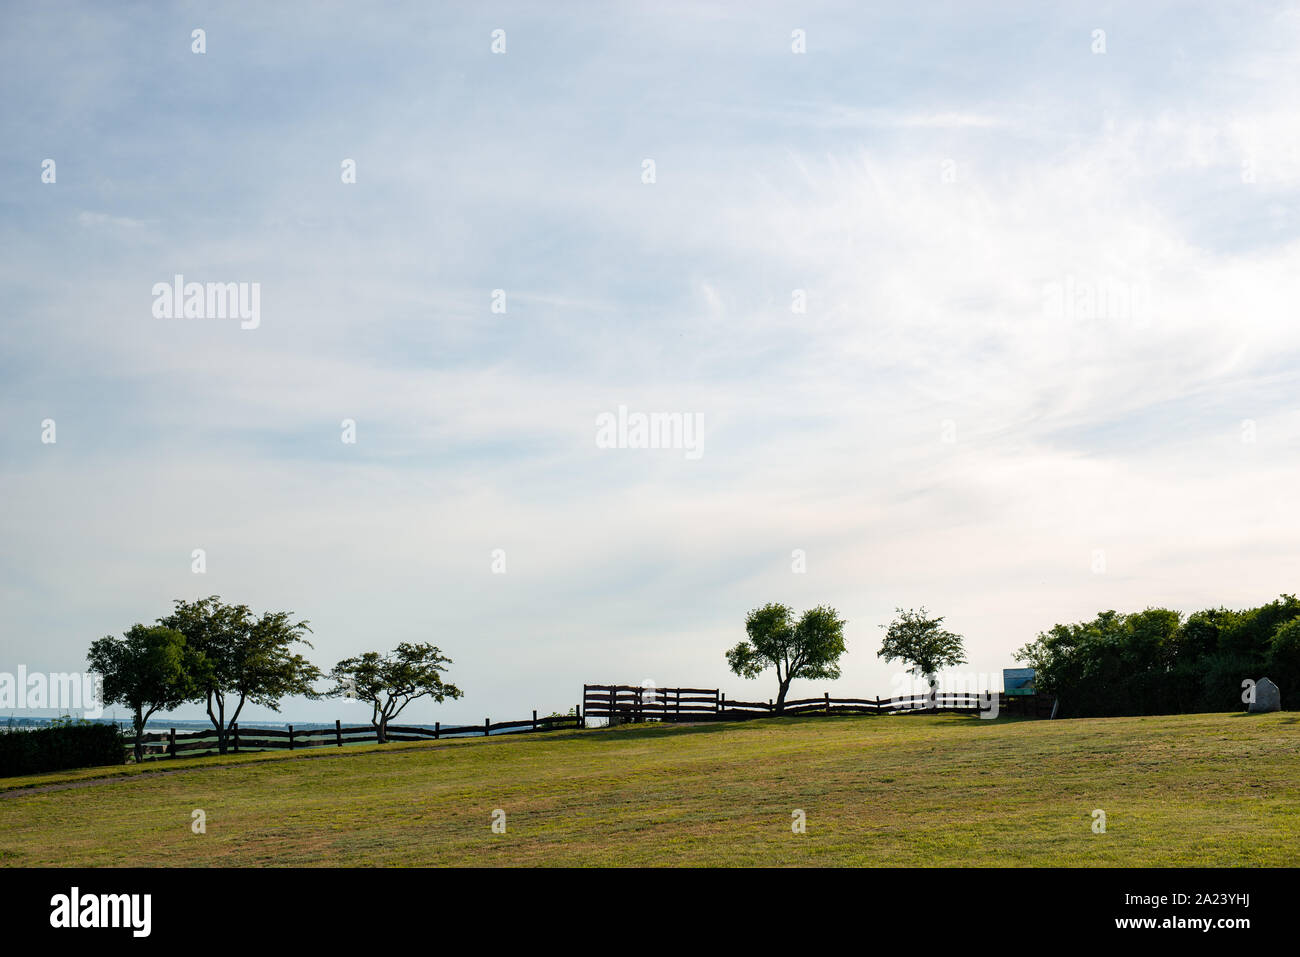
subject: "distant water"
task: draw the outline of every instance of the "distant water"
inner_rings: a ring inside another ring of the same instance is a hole
[[[213,730],[211,722],[204,720],[188,720],[157,719],[146,722],[145,732],[153,734],[166,733],[174,728],[179,733],[192,734],[196,732]],[[240,722],[240,727],[251,731],[260,728],[286,731],[291,723],[296,732],[335,728],[334,722],[283,722],[259,721]],[[46,717],[0,717],[0,729],[29,730],[46,726],[59,719]],[[91,723],[102,724],[115,724],[129,735],[133,730],[131,719],[114,718],[84,719]],[[452,734],[443,734],[443,738],[483,736],[481,730]],[[403,726],[434,730],[434,723],[410,723],[402,722]],[[473,722],[460,723],[453,721],[442,721],[441,727],[462,727]],[[368,726],[368,721],[358,721],[345,727],[357,727]],[[492,730],[491,735],[508,733],[506,729]]]

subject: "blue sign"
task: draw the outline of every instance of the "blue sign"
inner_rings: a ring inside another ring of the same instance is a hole
[[[1008,696],[1023,695],[1035,695],[1035,670],[1031,668],[1015,668],[1003,670],[1004,692]]]

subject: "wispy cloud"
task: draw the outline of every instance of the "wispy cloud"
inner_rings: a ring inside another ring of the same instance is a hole
[[[974,669],[995,672],[1039,629],[1107,607],[1255,603],[1295,584],[1296,361],[1300,338],[1288,307],[1300,291],[1294,83],[1253,81],[1284,60],[1296,19],[1151,22],[1156,13],[1114,13],[1108,54],[1090,53],[1090,27],[1058,12],[952,15],[948,33],[918,35],[924,11],[885,18],[827,5],[801,25],[773,6],[757,18],[689,5],[639,15],[536,18],[523,7],[308,17],[298,6],[205,11],[209,53],[189,53],[190,16],[123,20],[88,6],[70,33],[39,12],[5,13],[0,77],[43,76],[35,101],[6,106],[0,165],[7,184],[0,277],[12,314],[0,328],[4,654],[53,671],[77,667],[91,638],[164,613],[171,598],[213,593],[310,617],[321,663],[402,638],[435,640],[456,659],[466,714],[567,706],[583,681],[729,682],[722,656],[751,606],[769,600],[835,604],[851,622],[844,688],[884,689],[890,672],[873,655],[893,606],[929,604],[969,637]],[[152,317],[149,289],[179,272],[197,281],[261,283],[261,326]],[[620,406],[703,415],[705,455],[596,447],[595,417]],[[1200,58],[1169,88],[1157,66],[1170,43]],[[510,52],[492,56],[489,32],[506,28]],[[191,575],[189,553],[208,549],[208,575]],[[808,29],[808,54],[790,53],[790,31]],[[58,444],[40,444],[42,419],[58,421]],[[39,182],[44,157],[58,159],[58,183]],[[507,550],[507,574],[491,574],[494,548]],[[808,573],[791,573],[791,550],[807,552]],[[343,419],[357,422],[356,445],[339,441]],[[343,160],[356,160],[357,183],[341,183]],[[915,61],[865,51],[917,49]],[[999,42],[959,44],[972,29]]]

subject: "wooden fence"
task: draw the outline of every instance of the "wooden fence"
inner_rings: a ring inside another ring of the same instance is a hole
[[[333,727],[272,729],[231,725],[227,733],[228,750],[232,752],[284,749],[289,750],[373,742],[378,742],[377,729],[371,725],[346,727],[336,720]],[[531,718],[517,721],[491,722],[487,717],[482,725],[443,726],[439,721],[432,727],[388,724],[387,741],[414,741],[480,735],[512,734],[580,728],[584,726],[582,718],[575,714],[540,718],[534,710]],[[218,751],[218,737],[214,728],[185,734],[171,729],[165,733],[145,733],[140,739],[146,757],[196,756]],[[129,737],[128,753],[133,753],[134,737]]]
[[[977,693],[946,693],[876,698],[833,698],[827,693],[818,698],[787,700],[782,711],[776,712],[774,701],[760,702],[729,699],[717,689],[673,688],[647,688],[624,685],[584,685],[582,712],[585,718],[606,717],[613,723],[652,719],[671,722],[742,720],[779,714],[808,716],[904,714],[922,712],[974,712],[990,709],[992,697]],[[1009,696],[999,692],[997,713],[1031,717],[1051,717],[1054,702],[1052,698],[1040,695]]]
[[[388,724],[387,740],[414,741],[478,735],[509,734],[584,728],[587,718],[608,718],[614,723],[652,719],[670,722],[743,720],[780,714],[802,716],[905,714],[927,712],[975,712],[988,709],[992,699],[977,693],[898,696],[887,698],[832,698],[828,693],[819,698],[787,700],[781,713],[776,711],[774,701],[760,702],[729,699],[717,689],[681,688],[649,688],[625,685],[583,685],[583,699],[575,714],[538,718],[536,710],[528,720],[494,722],[486,718],[481,725],[444,726],[436,721],[433,727]],[[371,725],[344,727],[337,719],[333,727],[271,729],[231,725],[226,736],[229,752],[308,748],[377,742],[377,729]],[[186,733],[171,729],[165,733],[147,733],[139,737],[145,757],[197,756],[219,750],[215,729]],[[1040,695],[1012,696],[998,693],[999,714],[1046,718],[1053,713],[1054,699]],[[128,738],[128,754],[133,750],[134,738]]]

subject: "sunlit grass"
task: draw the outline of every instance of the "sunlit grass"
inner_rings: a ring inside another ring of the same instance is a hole
[[[5,865],[1121,865],[1295,865],[1300,863],[1300,717],[1282,713],[1043,721],[987,721],[955,715],[781,719],[695,727],[653,726],[197,759],[6,780],[8,789],[71,782],[78,787],[0,798],[0,864]],[[191,833],[192,810],[206,811],[207,834]],[[793,834],[790,821],[796,808],[807,814],[807,833]],[[490,830],[495,808],[506,812],[506,834]],[[1093,833],[1093,809],[1106,813],[1106,833]]]

